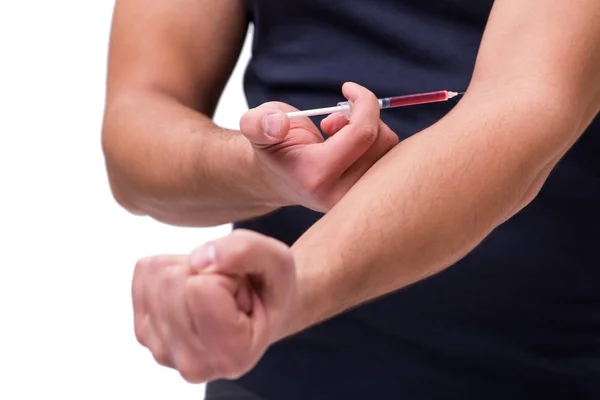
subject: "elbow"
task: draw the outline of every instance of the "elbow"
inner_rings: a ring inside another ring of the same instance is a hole
[[[126,172],[127,168],[120,160],[123,158],[119,156],[123,151],[121,149],[123,143],[120,143],[118,131],[114,128],[114,124],[107,112],[103,123],[101,137],[101,145],[109,187],[112,195],[117,204],[133,215],[143,216],[146,215],[138,205],[137,197],[133,189],[133,182],[127,178]]]
[[[119,179],[115,175],[118,173],[110,169],[107,162],[107,173],[110,190],[114,200],[117,204],[131,214],[138,216],[146,216],[147,214],[138,205],[136,197],[132,191],[127,189],[127,186]]]

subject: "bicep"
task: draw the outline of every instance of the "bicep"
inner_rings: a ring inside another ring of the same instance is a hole
[[[497,93],[513,91],[515,95],[534,97],[548,99],[547,103],[564,108],[573,113],[581,113],[576,118],[589,122],[597,113],[600,106],[600,0],[496,0],[487,25],[476,64],[472,84],[475,89]]]
[[[221,93],[237,60],[247,29],[247,23],[242,0],[117,0],[114,12],[109,50],[107,104],[133,92],[159,92],[173,97],[187,106],[209,115],[213,113]]]

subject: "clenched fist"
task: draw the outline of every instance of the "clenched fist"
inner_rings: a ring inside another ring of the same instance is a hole
[[[135,332],[138,341],[150,350],[158,363],[176,369],[187,381],[197,383],[220,379],[233,379],[246,373],[258,362],[270,344],[279,339],[285,330],[287,318],[292,314],[298,298],[294,262],[290,249],[283,243],[259,234],[243,230],[237,230],[228,236],[199,247],[188,256],[166,255],[146,258],[137,262],[132,287]]]

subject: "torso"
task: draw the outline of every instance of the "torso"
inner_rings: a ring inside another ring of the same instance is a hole
[[[597,119],[552,173],[536,201],[490,235],[475,251],[451,268],[431,278],[345,314],[273,346],[254,370],[238,382],[268,399],[417,399],[480,398],[484,399],[555,398],[600,398],[600,265],[594,248],[600,233],[600,123]],[[371,89],[379,97],[445,89],[461,91],[468,85],[492,0],[253,0],[248,2],[249,13],[256,27],[253,54],[246,76],[245,87],[250,107],[272,100],[287,102],[301,109],[332,105],[341,100],[341,83],[353,80]],[[292,207],[240,225],[292,243],[321,215],[299,207]],[[442,118],[453,107],[450,102],[382,111],[382,118],[403,140]]]

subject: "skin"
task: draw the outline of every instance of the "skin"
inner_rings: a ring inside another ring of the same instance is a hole
[[[399,289],[450,266],[477,246],[489,233],[529,204],[536,196],[551,170],[580,136],[600,109],[600,3],[596,0],[497,0],[490,16],[471,83],[464,98],[452,112],[436,124],[397,145],[371,167],[331,209],[290,248],[262,235],[241,230],[197,249],[188,256],[162,256],[146,258],[137,264],[133,290],[137,338],[161,364],[177,369],[190,383],[241,376],[253,367],[270,344],[357,305]]]
[[[350,121],[340,115],[332,115],[321,123],[324,134],[337,136],[325,142],[318,129],[308,118],[288,120],[284,112],[298,110],[283,103],[269,103],[248,112],[240,121],[241,132],[219,128],[210,119],[239,53],[247,27],[241,0],[180,0],[168,1],[122,0],[116,2],[110,45],[106,106],[102,139],[109,181],[116,200],[133,214],[150,216],[165,223],[187,226],[213,226],[258,216],[287,205],[301,205],[323,212],[328,211],[365,172],[374,163],[398,143],[397,137],[380,119],[375,95],[353,84],[344,89],[344,95],[358,103]]]

